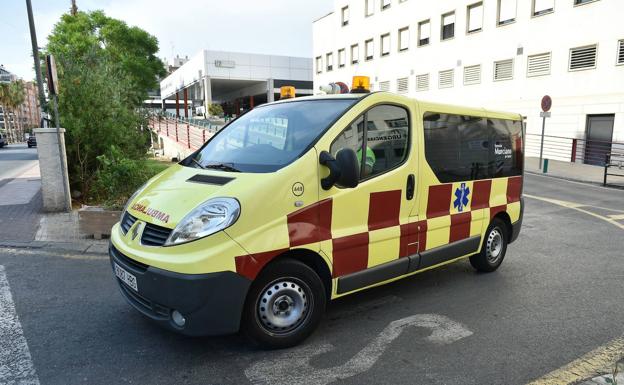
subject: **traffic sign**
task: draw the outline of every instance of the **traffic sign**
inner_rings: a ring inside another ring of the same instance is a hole
[[[551,109],[552,105],[552,100],[550,96],[548,95],[544,95],[541,101],[541,105],[542,111],[547,112]]]

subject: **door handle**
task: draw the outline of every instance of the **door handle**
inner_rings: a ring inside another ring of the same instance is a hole
[[[415,188],[415,178],[414,174],[409,174],[407,178],[406,193],[406,199],[409,200],[413,199]]]

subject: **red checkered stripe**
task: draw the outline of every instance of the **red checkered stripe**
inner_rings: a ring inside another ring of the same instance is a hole
[[[370,231],[400,226],[400,244],[397,258],[406,257],[426,250],[427,219],[447,216],[451,216],[451,225],[449,243],[464,239],[469,237],[472,216],[470,211],[450,215],[450,205],[452,197],[452,183],[429,186],[426,219],[400,225],[399,219],[402,196],[402,190],[374,192],[369,195],[368,221],[368,231],[341,237],[333,237],[331,226],[334,201],[330,198],[315,203],[292,213],[287,216],[287,224],[289,239],[289,248],[280,249],[236,257],[235,261],[237,273],[253,280],[261,269],[272,259],[288,250],[323,241],[332,240],[332,276],[335,278],[363,270],[368,267]],[[490,218],[502,211],[506,211],[507,205],[490,207],[490,199],[491,179],[473,182],[471,210],[490,208]],[[521,177],[510,177],[507,186],[507,204],[520,200]]]

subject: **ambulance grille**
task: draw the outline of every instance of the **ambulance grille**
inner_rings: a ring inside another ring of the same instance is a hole
[[[135,222],[136,222],[137,218],[133,216],[126,211],[123,216],[120,225],[123,234],[125,235]]]
[[[146,223],[141,239],[141,244],[148,246],[163,246],[168,238],[172,231],[171,229],[155,225],[150,223]]]

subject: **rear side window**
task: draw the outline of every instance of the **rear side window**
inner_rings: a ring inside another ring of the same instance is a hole
[[[443,183],[520,175],[522,171],[522,137],[521,122],[470,116],[429,112],[424,115],[423,119],[425,142],[425,156],[437,177]]]
[[[339,150],[346,147],[353,149],[357,153],[361,168],[361,179],[366,179],[373,176],[381,174],[401,164],[407,158],[409,141],[409,120],[407,110],[401,107],[390,105],[380,105],[372,108],[359,117],[334,140],[329,151],[335,156]],[[366,146],[362,145],[366,137]]]

